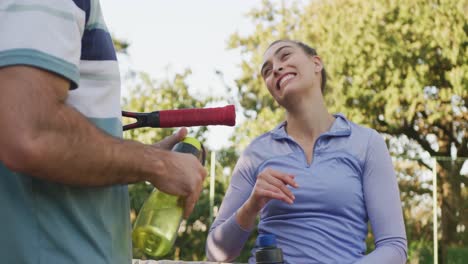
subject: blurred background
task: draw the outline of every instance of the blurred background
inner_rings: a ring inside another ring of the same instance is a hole
[[[122,103],[124,110],[150,112],[155,110],[236,105],[237,127],[190,128],[190,134],[200,139],[209,150],[207,168],[210,173],[195,211],[188,220],[183,222],[174,249],[164,259],[185,260],[205,260],[204,247],[208,231],[230,181],[231,173],[241,152],[252,139],[271,129],[284,118],[284,113],[272,99],[262,81],[259,71],[263,53],[271,41],[283,38],[297,39],[315,47],[323,60],[328,74],[328,86],[325,93],[328,108],[333,112],[341,112],[354,122],[377,129],[383,136],[391,153],[399,182],[409,248],[408,263],[468,263],[468,112],[467,108],[468,92],[468,0],[373,0],[311,0],[307,1],[251,0],[222,1],[208,0],[143,1],[100,0],[107,24],[114,37],[122,72],[123,94]],[[174,129],[137,129],[125,133],[125,137],[147,143],[155,142],[172,133]],[[132,221],[152,188],[148,183],[130,185]],[[256,236],[255,231],[237,261],[246,262]],[[371,231],[367,241],[369,252],[374,248]],[[134,258],[147,259],[142,253],[135,250]]]

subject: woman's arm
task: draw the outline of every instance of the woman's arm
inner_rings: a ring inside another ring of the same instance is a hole
[[[377,132],[372,131],[369,141],[363,177],[363,187],[366,206],[375,241],[375,250],[358,261],[359,264],[374,263],[391,264],[406,263],[407,255],[407,242],[398,185],[391,158],[385,143],[381,136]]]
[[[266,203],[272,199],[280,200],[286,203],[292,204],[295,198],[291,191],[287,188],[287,184],[297,189],[298,185],[294,180],[294,176],[278,171],[267,168],[262,171],[257,175],[252,163],[253,157],[243,156],[239,161],[234,172],[230,186],[221,206],[220,213],[212,226],[208,237],[206,249],[207,255],[209,260],[222,261],[231,261],[239,255],[251,231],[254,227],[257,216]]]
[[[207,259],[211,261],[231,261],[239,255],[253,228],[248,230],[241,227],[236,220],[236,211],[247,201],[255,183],[255,181],[249,173],[248,159],[241,157],[235,167],[229,187],[222,202],[219,213],[211,227],[207,238],[206,251]]]

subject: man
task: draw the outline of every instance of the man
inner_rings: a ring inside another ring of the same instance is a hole
[[[120,84],[118,66],[111,38],[102,17],[98,0],[1,0],[0,5],[0,205],[2,212],[0,219],[0,263],[131,263],[131,243],[127,184],[147,180],[163,192],[186,197],[185,217],[191,212],[199,196],[206,171],[192,155],[166,151],[187,134],[186,128],[153,146],[120,139],[121,133]]]

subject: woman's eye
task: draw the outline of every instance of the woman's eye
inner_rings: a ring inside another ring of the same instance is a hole
[[[281,57],[283,60],[287,58],[290,54],[291,53],[283,53]]]
[[[268,76],[270,74],[271,70],[272,69],[268,68],[264,70],[263,74],[264,76]]]

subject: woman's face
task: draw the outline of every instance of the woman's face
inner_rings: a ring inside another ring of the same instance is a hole
[[[270,93],[280,105],[285,106],[289,103],[294,103],[294,98],[299,98],[309,92],[314,88],[320,89],[320,72],[322,68],[321,59],[317,56],[312,56],[305,53],[302,48],[293,42],[281,41],[271,46],[264,54],[264,62],[261,69],[261,74]]]

